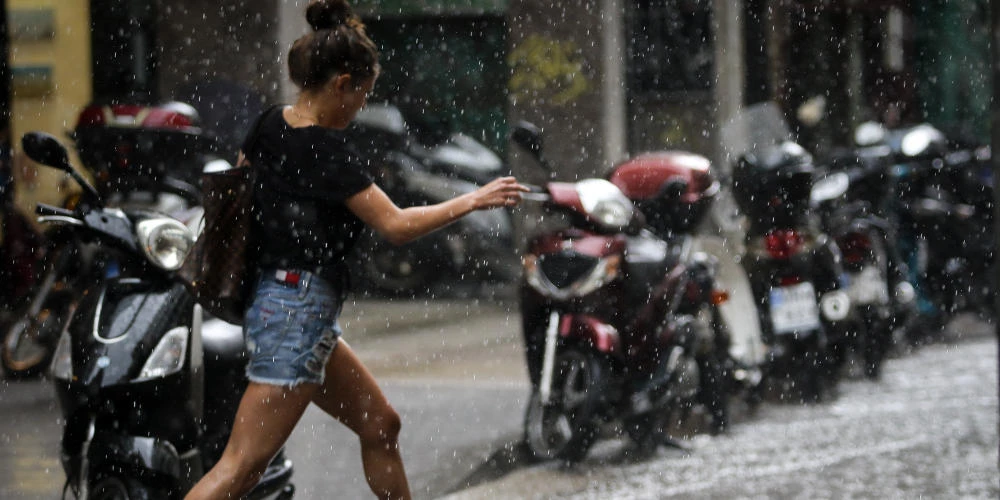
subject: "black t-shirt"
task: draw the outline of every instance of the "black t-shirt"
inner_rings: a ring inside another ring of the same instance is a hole
[[[256,172],[257,181],[254,197],[254,238],[257,244],[256,255],[259,269],[278,268],[283,269],[312,270],[319,266],[329,269],[339,268],[364,229],[364,224],[343,204],[346,199],[374,183],[358,151],[341,132],[317,126],[293,128],[283,119],[282,106],[275,106],[264,112],[256,129],[245,139],[242,150]]]

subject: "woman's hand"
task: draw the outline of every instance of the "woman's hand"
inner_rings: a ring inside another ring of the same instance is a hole
[[[530,191],[528,188],[518,183],[514,177],[503,177],[494,180],[472,193],[475,201],[475,209],[489,209],[503,207],[509,207],[517,205],[522,199],[521,193]]]

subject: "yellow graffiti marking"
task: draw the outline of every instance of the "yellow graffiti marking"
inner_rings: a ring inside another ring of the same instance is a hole
[[[583,71],[585,65],[579,49],[571,42],[562,42],[537,35],[531,35],[511,51],[508,57],[508,63],[512,69],[512,74],[509,84],[510,95],[516,100],[530,100],[534,98],[547,97],[556,105],[565,105],[574,101],[590,89],[590,84]]]

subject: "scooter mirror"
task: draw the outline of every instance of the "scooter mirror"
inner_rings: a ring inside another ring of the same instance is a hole
[[[901,150],[903,154],[910,157],[914,157],[931,152],[933,146],[943,143],[945,139],[942,133],[930,125],[923,124],[915,127],[906,133],[902,139],[901,144]]]
[[[543,143],[541,131],[537,126],[529,122],[523,121],[516,124],[513,128],[510,137],[513,142],[532,154],[538,160],[544,164],[542,160],[542,153]]]
[[[26,155],[34,161],[66,172],[83,188],[85,194],[90,201],[99,205],[103,205],[103,200],[97,190],[71,166],[69,162],[67,149],[52,135],[42,132],[33,131],[25,134],[22,138],[22,147]]]
[[[73,170],[69,163],[67,150],[55,137],[49,134],[42,132],[33,131],[25,134],[22,138],[22,147],[26,155],[36,162],[68,172],[72,172]]]
[[[864,122],[855,129],[854,140],[856,145],[862,147],[872,146],[883,142],[886,137],[886,130],[882,125],[876,122]]]
[[[848,175],[842,172],[836,172],[815,181],[811,190],[810,196],[812,203],[821,203],[838,198],[845,194],[848,190],[850,186],[850,179]]]

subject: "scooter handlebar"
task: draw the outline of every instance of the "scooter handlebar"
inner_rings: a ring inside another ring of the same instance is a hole
[[[73,211],[59,207],[42,203],[38,203],[35,210],[36,214],[42,216],[67,216],[71,217],[75,215]]]

